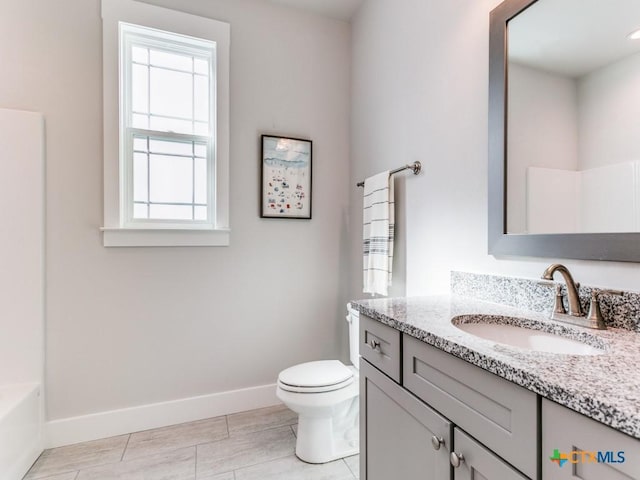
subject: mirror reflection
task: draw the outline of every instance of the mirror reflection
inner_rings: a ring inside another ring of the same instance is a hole
[[[507,232],[517,234],[628,232],[640,232],[640,0],[539,0],[508,23],[507,204]]]

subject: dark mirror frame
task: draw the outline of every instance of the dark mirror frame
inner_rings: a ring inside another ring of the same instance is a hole
[[[506,206],[507,126],[507,92],[508,82],[507,59],[507,23],[514,17],[536,2],[538,0],[506,0],[490,13],[489,70],[489,151],[488,246],[489,254],[497,256],[524,256],[636,262],[640,262],[640,233],[537,234],[506,234]]]

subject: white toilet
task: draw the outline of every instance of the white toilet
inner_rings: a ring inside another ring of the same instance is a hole
[[[282,371],[278,376],[277,397],[289,408],[298,414],[298,424],[296,448],[296,455],[302,460],[309,463],[322,463],[357,454],[359,450],[359,384],[358,366],[359,354],[358,348],[359,313],[348,304],[347,320],[349,324],[350,354],[351,366],[347,366],[337,360],[314,361],[293,366]]]

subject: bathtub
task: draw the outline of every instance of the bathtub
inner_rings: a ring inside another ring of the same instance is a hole
[[[38,457],[43,449],[41,388],[38,383],[0,386],[0,480],[20,480]]]

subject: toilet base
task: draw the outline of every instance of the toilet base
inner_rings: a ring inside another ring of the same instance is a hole
[[[300,413],[298,421],[298,432],[296,444],[296,456],[304,462],[316,464],[329,462],[359,453],[359,411],[358,398],[357,396],[337,406],[334,415],[321,417],[309,416]]]
[[[305,462],[314,464],[325,463],[359,453],[359,378],[357,369],[350,365],[353,375],[353,382],[343,387],[328,391],[307,393],[285,390],[279,379],[276,395],[287,407],[298,414],[298,424],[296,446],[296,454],[299,459]]]

